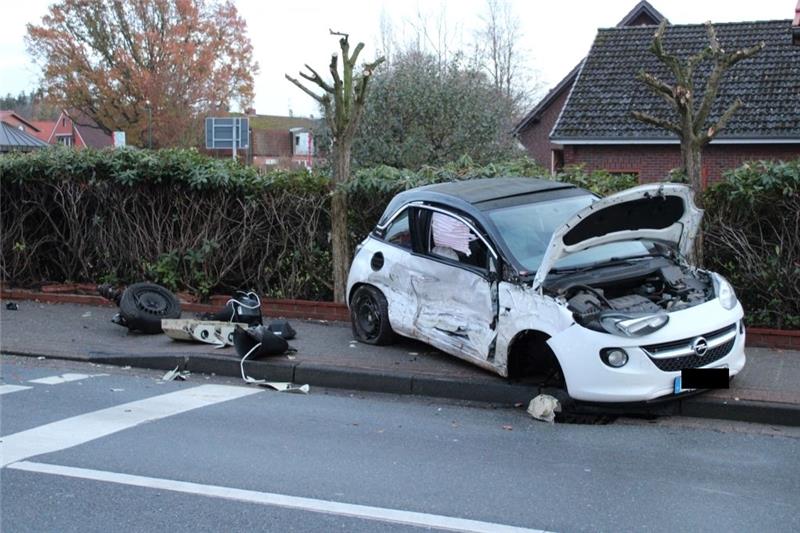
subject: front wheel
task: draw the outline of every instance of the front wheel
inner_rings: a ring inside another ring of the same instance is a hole
[[[378,345],[384,345],[392,343],[394,339],[394,333],[389,322],[388,313],[388,304],[383,294],[377,288],[367,285],[361,285],[355,292],[350,303],[350,310],[353,333],[356,339],[367,344]]]

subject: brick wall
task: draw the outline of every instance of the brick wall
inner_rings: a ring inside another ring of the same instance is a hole
[[[540,117],[538,121],[530,125],[520,132],[519,139],[528,152],[530,156],[549,169],[551,168],[551,149],[558,148],[562,146],[550,142],[549,135],[562,109],[568,95],[570,86],[563,89],[561,94],[550,104]]]
[[[636,173],[642,183],[662,180],[670,170],[681,166],[679,145],[570,145],[564,147],[564,157],[566,165],[584,163],[587,170],[604,169],[614,172],[625,172]],[[709,145],[704,149],[702,164],[704,178],[710,183],[719,180],[725,170],[740,166],[744,161],[764,159],[786,160],[800,158],[800,144],[765,145]]]

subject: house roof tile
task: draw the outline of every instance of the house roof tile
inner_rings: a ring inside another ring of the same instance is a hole
[[[670,84],[675,81],[649,49],[653,36],[653,27],[600,29],[550,138],[557,142],[576,140],[674,140],[675,136],[667,131],[643,123],[633,118],[630,112],[637,110],[663,118],[672,118],[674,112],[666,101],[652,93],[636,76],[642,68]],[[800,139],[800,47],[792,45],[791,20],[714,24],[721,48],[731,50],[751,46],[763,40],[767,46],[753,57],[738,63],[725,74],[709,122],[714,121],[738,96],[745,104],[733,117],[718,139]],[[664,40],[665,50],[684,58],[699,51],[708,43],[705,25],[674,25],[667,28]],[[699,70],[694,86],[701,90],[710,69],[710,62],[705,62],[705,70]]]

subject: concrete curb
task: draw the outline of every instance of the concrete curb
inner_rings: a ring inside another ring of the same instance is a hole
[[[288,381],[312,386],[395,394],[402,394],[504,404],[526,403],[540,392],[537,386],[506,383],[491,383],[409,374],[388,373],[378,370],[355,370],[351,368],[281,359],[276,361],[247,361],[246,374],[256,379],[268,379],[272,381]],[[775,402],[733,401],[699,395],[672,402],[634,406],[627,408],[580,405],[576,409],[575,413],[596,414],[639,414],[674,415],[793,426],[800,426],[800,405]],[[42,354],[16,350],[3,350],[4,354],[67,360],[162,370],[168,370],[180,366],[191,372],[233,377],[241,377],[239,358],[226,356],[173,354],[145,355],[107,352],[91,352],[88,357],[68,354]]]

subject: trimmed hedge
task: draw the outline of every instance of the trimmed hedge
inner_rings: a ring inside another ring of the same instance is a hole
[[[785,329],[800,329],[800,159],[788,162],[751,162],[727,173],[724,181],[710,187],[704,194],[705,220],[704,246],[707,266],[729,278],[745,308],[748,324]]]
[[[55,148],[27,154],[11,154],[0,157],[0,220],[3,229],[0,274],[6,284],[29,287],[46,282],[132,282],[147,278],[177,290],[188,290],[200,296],[247,287],[272,297],[326,300],[331,299],[328,205],[331,185],[327,175],[295,171],[261,172],[228,160],[212,159],[193,150],[77,150]],[[800,328],[800,253],[798,188],[800,160],[788,163],[748,163],[705,192],[706,262],[731,280],[747,310],[749,324],[788,328]],[[365,237],[393,195],[408,188],[439,182],[511,175],[548,178],[547,170],[527,158],[481,166],[464,157],[446,165],[413,171],[383,166],[358,170],[344,187],[350,199],[350,235],[353,245]],[[555,177],[604,195],[636,185],[636,177],[599,172],[586,173],[582,167],[570,167]]]

